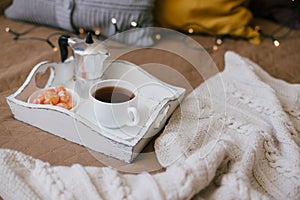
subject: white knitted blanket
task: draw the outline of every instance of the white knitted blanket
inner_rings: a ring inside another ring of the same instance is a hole
[[[225,56],[225,70],[209,79],[190,94],[172,116],[165,130],[155,143],[156,154],[160,163],[166,167],[166,171],[152,175],[146,172],[136,175],[119,173],[114,169],[107,167],[86,167],[76,164],[70,167],[62,166],[51,166],[47,163],[15,151],[4,149],[0,149],[0,195],[5,199],[173,199],[289,199],[300,199],[300,85],[293,85],[273,78],[254,63],[231,52],[227,52]]]

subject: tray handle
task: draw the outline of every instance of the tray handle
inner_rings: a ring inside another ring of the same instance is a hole
[[[35,90],[37,89],[41,89],[46,88],[51,86],[55,78],[55,65],[58,63],[48,62],[43,62],[39,64],[31,71],[34,72],[27,77],[30,79],[28,86],[32,86]],[[41,72],[42,76],[43,76],[49,68],[50,72],[48,79],[43,85],[44,86],[39,85],[37,77]]]
[[[38,87],[36,83],[36,75],[39,73],[45,73],[47,69],[50,69],[50,72],[49,77],[44,86],[42,87],[45,88],[50,87],[52,84],[55,78],[55,65],[58,63],[43,61],[45,62],[38,63],[30,72],[22,86],[12,95],[11,94],[11,98],[16,98],[20,100],[26,101],[26,100],[31,93],[38,89],[43,89],[39,87]]]

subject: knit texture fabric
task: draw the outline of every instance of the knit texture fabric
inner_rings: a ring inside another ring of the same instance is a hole
[[[153,25],[153,19],[152,10],[154,7],[154,0],[125,0],[121,1],[115,0],[39,0],[14,0],[12,5],[5,10],[6,17],[19,20],[52,26],[73,32],[78,30],[80,27],[90,31],[97,30],[101,30],[101,34],[106,37],[116,34],[116,29],[111,20],[115,17],[117,24],[117,31],[125,31],[132,28],[131,23],[133,21],[137,23],[138,27],[148,27]]]
[[[300,199],[300,141],[299,137],[300,127],[300,85],[292,85],[280,80],[274,79],[254,63],[232,52],[227,52],[225,56],[225,70],[206,81],[190,94],[172,116],[162,135],[155,141],[155,148],[158,160],[166,169],[163,173],[151,174],[146,172],[138,174],[121,174],[115,169],[107,167],[86,167],[76,164],[70,167],[62,166],[51,166],[47,163],[15,151],[6,149],[0,149],[0,195],[5,199],[173,199]]]

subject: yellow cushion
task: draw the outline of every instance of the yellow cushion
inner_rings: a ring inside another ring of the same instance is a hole
[[[241,37],[247,39],[251,42],[256,44],[260,43],[260,34],[248,25],[252,19],[252,13],[247,8],[247,0],[156,0],[155,15],[156,22],[162,27],[174,29],[185,32],[202,33],[216,36],[217,35],[229,34],[234,37]]]

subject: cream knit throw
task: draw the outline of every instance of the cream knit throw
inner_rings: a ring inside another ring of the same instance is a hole
[[[225,70],[206,81],[185,99],[180,108],[175,111],[162,135],[156,140],[155,147],[157,156],[161,164],[165,166],[167,171],[152,175],[145,172],[137,175],[121,174],[112,168],[84,167],[80,165],[74,165],[70,167],[60,166],[55,167],[41,161],[12,150],[0,149],[0,195],[5,199],[173,199],[224,199],[300,199],[300,85],[294,85],[275,79],[270,76],[254,63],[231,52],[227,52],[225,56]]]

